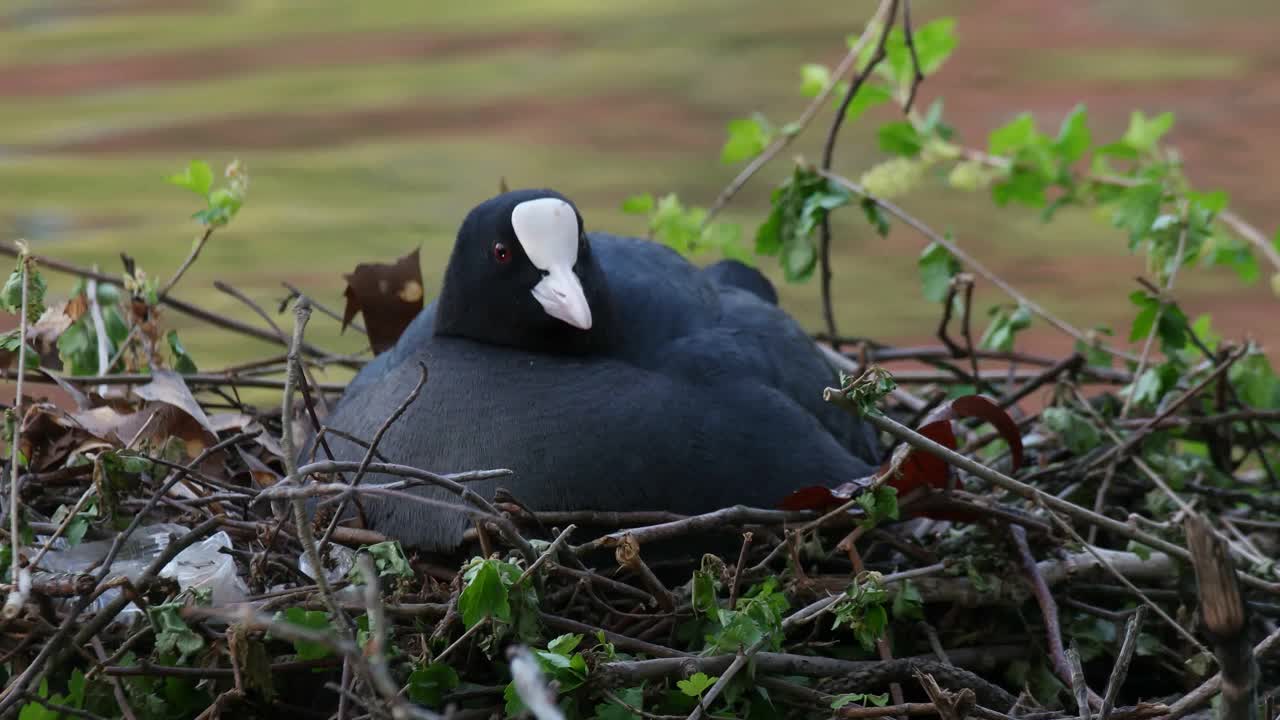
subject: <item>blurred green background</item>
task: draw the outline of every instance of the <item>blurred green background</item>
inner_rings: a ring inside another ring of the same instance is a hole
[[[0,229],[6,239],[27,238],[38,252],[119,273],[121,250],[133,255],[150,275],[168,279],[198,234],[195,198],[163,180],[195,157],[220,167],[238,157],[253,175],[248,203],[230,227],[219,233],[174,295],[258,325],[250,310],[212,286],[215,279],[231,283],[274,311],[287,280],[340,310],[344,273],[361,261],[389,261],[421,245],[427,296],[434,295],[456,226],[469,208],[498,190],[499,177],[516,186],[552,186],[575,198],[592,228],[643,235],[644,219],[620,213],[622,200],[637,192],[678,192],[685,202],[707,205],[739,169],[718,163],[727,120],[760,110],[778,126],[795,118],[808,101],[798,93],[803,62],[836,63],[848,34],[860,30],[875,1],[658,0],[624,3],[571,0],[489,3],[302,0],[9,0],[0,7]],[[1199,187],[1227,190],[1234,207],[1269,234],[1280,220],[1273,201],[1280,141],[1280,46],[1273,41],[1280,5],[1262,0],[1204,3],[1191,0],[1128,0],[1055,2],[918,0],[912,7],[918,24],[942,15],[956,16],[960,45],[947,65],[921,92],[922,106],[943,96],[947,119],[970,145],[984,146],[987,132],[1027,109],[1052,129],[1078,101],[1088,106],[1096,140],[1119,137],[1132,109],[1178,114],[1171,136]],[[1045,227],[1033,211],[995,208],[987,195],[961,193],[936,180],[901,203],[937,229],[952,231],[960,243],[1033,297],[1082,327],[1105,323],[1127,330],[1128,294],[1143,263],[1127,254],[1124,236],[1084,213],[1067,214]],[[837,221],[835,270],[841,330],[896,342],[931,341],[938,309],[921,298],[914,263],[925,242],[907,228],[878,239],[854,209]],[[1273,337],[1275,299],[1263,283],[1246,288],[1227,270],[1195,270],[1179,276],[1180,299],[1190,317],[1210,311],[1227,336]],[[724,215],[752,232],[765,215],[769,190],[787,174],[794,154],[816,158],[830,109],[803,138],[748,186]],[[269,346],[168,314],[203,371],[273,353]],[[845,128],[835,167],[853,177],[878,160],[873,128],[892,112],[883,107]],[[813,329],[818,329],[817,282],[781,288],[785,304]],[[364,338],[317,317],[310,339],[341,352],[360,349]],[[1027,347],[1063,351],[1070,342],[1039,326],[1026,335]],[[1001,298],[988,287],[979,288],[980,310]],[[60,277],[52,288],[64,294],[71,282]],[[782,285],[772,259],[762,266]]]

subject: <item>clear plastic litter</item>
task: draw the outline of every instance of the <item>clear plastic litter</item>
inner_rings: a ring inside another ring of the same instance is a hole
[[[231,538],[222,531],[186,548],[161,570],[160,576],[174,579],[183,591],[208,592],[211,606],[223,607],[244,601],[248,595],[248,588],[237,575],[234,559],[220,549],[232,547]],[[125,543],[112,566],[108,579],[123,577],[136,582],[149,565],[173,540],[186,534],[188,529],[179,525],[166,523],[138,528]],[[70,546],[60,538],[41,562],[42,569],[54,572],[81,573],[97,571],[97,563],[104,559],[112,544],[111,540],[88,542]],[[121,591],[113,588],[97,598],[90,610],[98,610],[114,600]],[[121,613],[125,616],[131,616],[141,611],[131,602]]]

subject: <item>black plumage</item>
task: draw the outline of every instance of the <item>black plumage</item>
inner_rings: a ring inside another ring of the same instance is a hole
[[[531,289],[558,270],[534,267],[525,246],[542,258],[537,242],[518,237],[511,218],[518,207],[528,217],[529,200],[567,199],[549,190],[507,192],[476,207],[461,225],[439,297],[416,318],[394,348],[364,367],[325,423],[367,438],[417,381],[419,360],[431,374],[420,398],[386,434],[378,451],[391,460],[442,473],[498,467],[512,468],[516,475],[499,482],[534,509],[663,510],[693,514],[737,503],[771,507],[793,490],[811,484],[833,485],[869,474],[878,454],[871,429],[823,401],[820,392],[835,379],[803,329],[776,304],[777,293],[760,272],[730,260],[699,269],[665,246],[649,241],[583,231],[580,215],[572,209],[577,232],[573,271],[590,312],[587,330],[553,317]],[[413,546],[449,550],[470,523],[466,516],[421,505],[364,498],[370,525]],[[359,459],[364,450],[332,436],[329,442],[340,459]],[[499,481],[471,486],[487,497]],[[444,491],[423,487],[414,492],[445,499]],[[374,475],[370,483],[393,479]]]

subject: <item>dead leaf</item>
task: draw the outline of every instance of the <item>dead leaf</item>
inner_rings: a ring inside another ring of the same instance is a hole
[[[153,378],[151,382],[133,389],[134,394],[147,401],[161,403],[180,409],[194,420],[211,435],[216,435],[207,416],[195,399],[183,379],[178,373],[165,369],[155,368],[152,373]]]
[[[237,452],[247,468],[256,486],[261,489],[273,486],[280,480],[281,476],[255,456],[244,451],[240,446],[236,446]]]
[[[344,292],[346,301],[342,325],[343,331],[358,312],[362,315],[371,349],[378,355],[392,347],[406,328],[423,308],[424,291],[418,249],[414,250],[391,264],[365,263],[358,264],[352,273],[343,275],[348,284]]]
[[[154,410],[146,410],[133,413],[123,413],[111,406],[102,406],[73,413],[68,416],[92,436],[122,447],[140,432],[154,414]]]

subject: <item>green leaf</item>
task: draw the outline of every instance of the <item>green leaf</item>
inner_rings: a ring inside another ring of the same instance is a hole
[[[923,619],[923,597],[918,588],[909,579],[898,585],[898,591],[893,595],[892,612],[895,619],[902,620]]]
[[[918,156],[924,145],[924,139],[910,122],[904,121],[894,121],[885,124],[880,127],[877,134],[880,149],[888,153],[908,157]]]
[[[369,553],[375,561],[375,566],[380,577],[414,578],[414,572],[399,541],[392,540],[378,543],[365,547],[364,551]]]
[[[888,102],[893,99],[892,91],[888,88],[877,83],[865,82],[858,90],[846,110],[845,118],[849,121],[855,120],[871,108]],[[844,94],[848,87],[847,83],[841,83],[840,92],[840,98],[835,102],[841,102]]]
[[[511,612],[508,591],[502,580],[494,560],[483,560],[471,571],[466,579],[466,585],[459,597],[458,606],[465,626],[470,629],[483,620],[491,617],[503,621],[511,621]]]
[[[332,624],[324,611],[310,611],[297,607],[293,607],[276,614],[274,620],[313,630],[332,630]],[[322,643],[305,640],[292,640],[298,660],[309,660],[318,659],[330,656],[332,652],[328,646]]]
[[[188,627],[179,614],[182,607],[182,603],[168,603],[150,607],[147,614],[155,634],[155,649],[157,653],[178,655],[180,664],[185,663],[190,656],[204,648],[204,639]]]
[[[897,489],[887,484],[876,487],[873,491],[864,493],[858,497],[859,506],[865,511],[867,518],[860,524],[873,527],[886,520],[895,520],[899,518],[899,510],[897,502]]]
[[[992,185],[991,190],[993,200],[999,207],[1004,207],[1011,201],[1017,202],[1029,207],[1044,207],[1047,202],[1047,190],[1051,183],[1050,179],[1041,173],[1016,165],[1005,179]]]
[[[721,151],[721,162],[725,164],[735,164],[759,155],[772,140],[773,132],[764,117],[757,114],[749,118],[732,119],[727,126],[728,137]]]
[[[1171,112],[1166,112],[1152,118],[1147,118],[1143,112],[1135,110],[1131,114],[1130,123],[1123,137],[1122,142],[1137,151],[1150,153],[1155,150],[1160,139],[1173,127],[1174,117]]]
[[[206,196],[211,188],[213,180],[213,173],[208,163],[194,159],[182,172],[169,176],[168,182],[178,186],[186,188],[201,196]]]
[[[1091,143],[1091,133],[1087,125],[1088,119],[1086,107],[1082,104],[1078,104],[1064,119],[1061,125],[1057,139],[1054,144],[1054,149],[1062,161],[1066,163],[1072,163],[1080,159],[1088,149]]]
[[[654,209],[655,203],[653,196],[649,192],[631,196],[625,199],[621,208],[624,213],[633,214],[648,214]]]
[[[580,634],[564,634],[556,638],[549,642],[547,647],[550,652],[566,656],[572,653],[575,648],[580,644],[584,636]]]
[[[958,41],[955,33],[956,19],[945,17],[936,19],[914,30],[913,37],[921,72],[926,76],[932,75],[942,66],[954,50]],[[905,46],[905,35],[902,40]],[[900,29],[894,29],[900,33]]]
[[[170,330],[166,335],[166,339],[174,359],[173,362],[174,370],[181,374],[194,374],[198,372],[197,366],[186,351],[179,338],[176,330]]]
[[[813,231],[829,211],[849,202],[850,194],[839,186],[826,180],[811,169],[797,166],[790,178],[773,192],[771,213],[756,233],[756,253],[764,255],[779,255],[786,280],[790,282],[797,282],[808,278],[816,265],[817,249],[812,239]]]
[[[595,709],[595,720],[643,720],[642,716],[638,715],[628,707],[643,711],[644,692],[642,686],[615,691],[614,695],[626,706],[612,700],[606,703],[596,704]]]
[[[944,246],[932,241],[924,250],[917,261],[924,297],[931,302],[943,303],[949,293],[951,279],[963,269],[960,263]]]
[[[708,676],[702,672],[698,672],[685,680],[681,680],[677,682],[677,686],[684,695],[691,697],[700,697],[708,689],[714,685],[719,678],[716,676]]]
[[[713,573],[702,570],[694,572],[691,591],[692,599],[692,607],[695,612],[702,615],[713,616],[718,612],[719,608],[717,597],[717,591],[719,584]]]
[[[1001,305],[992,308],[990,313],[992,320],[979,343],[983,348],[1000,351],[1012,351],[1017,333],[1029,327],[1031,320],[1030,312],[1024,307],[1020,305],[1013,308]]]
[[[446,693],[457,687],[460,683],[460,679],[456,671],[449,665],[442,663],[433,663],[416,669],[410,674],[408,682],[408,695],[413,702],[435,710],[440,707]]]
[[[1153,226],[1159,216],[1164,193],[1163,187],[1157,183],[1145,183],[1125,190],[1118,201],[1111,221],[1115,227],[1125,230],[1129,233],[1131,249],[1152,231]]]
[[[1005,125],[992,131],[988,138],[988,152],[993,155],[1006,155],[1011,154],[1033,142],[1038,135],[1034,118],[1030,113],[1021,113]]]
[[[853,703],[868,703],[880,707],[886,706],[889,700],[889,694],[851,693],[836,696],[829,705],[833,709],[839,709],[847,706]]]
[[[1041,417],[1047,427],[1061,438],[1068,451],[1077,456],[1087,453],[1100,445],[1102,437],[1098,429],[1082,415],[1068,408],[1062,407],[1051,407],[1044,410]]]
[[[830,70],[824,65],[818,64],[807,64],[801,67],[802,80],[801,89],[801,94],[810,98],[818,96],[831,80]]]

